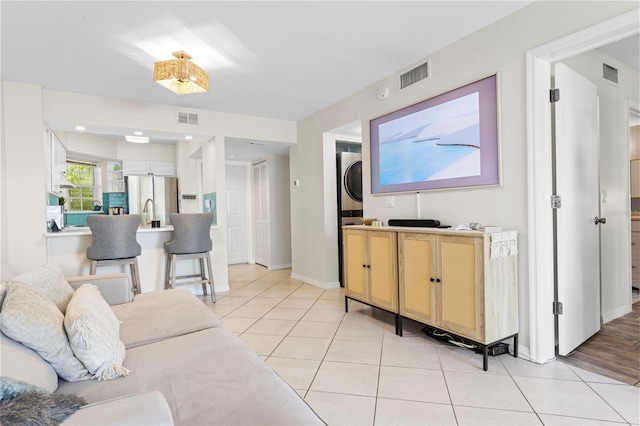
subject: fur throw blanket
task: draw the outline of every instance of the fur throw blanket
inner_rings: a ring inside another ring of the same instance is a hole
[[[82,406],[86,404],[84,399],[72,394],[55,394],[49,393],[37,387],[18,381],[3,377],[0,383],[3,393],[0,403],[0,425],[13,425],[48,426],[59,425]],[[23,393],[17,392],[18,387],[22,387]]]

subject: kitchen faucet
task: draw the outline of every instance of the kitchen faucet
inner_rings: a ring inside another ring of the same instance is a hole
[[[145,222],[147,225],[151,223],[152,220],[155,220],[155,208],[154,201],[152,198],[148,198],[145,202],[143,209],[143,213],[146,213],[145,217]],[[150,203],[151,205],[151,209],[148,208]]]

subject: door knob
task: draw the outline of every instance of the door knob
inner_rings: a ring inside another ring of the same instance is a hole
[[[594,219],[595,226],[596,225],[601,224],[605,224],[606,222],[606,218],[599,218],[597,215]]]

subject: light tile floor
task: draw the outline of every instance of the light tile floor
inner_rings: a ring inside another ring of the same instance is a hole
[[[247,264],[229,266],[230,292],[219,295],[215,305],[206,297],[201,298],[222,319],[223,325],[237,335],[302,396],[327,424],[378,425],[585,425],[640,424],[640,389],[557,361],[540,365],[506,355],[489,358],[489,372],[482,371],[482,357],[469,350],[446,346],[421,334],[421,324],[404,320],[404,337],[395,336],[392,315],[351,300],[348,314],[344,313],[344,291],[339,289],[325,291],[291,278],[289,270],[270,271],[260,266]]]

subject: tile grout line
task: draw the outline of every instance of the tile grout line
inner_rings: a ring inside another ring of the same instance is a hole
[[[333,342],[343,320],[344,316],[343,317],[336,328],[334,332],[328,347],[317,368],[311,380],[305,393],[304,399],[306,400],[307,395],[308,395],[321,367],[325,360],[328,352]],[[309,309],[309,310],[315,305],[315,301],[314,303]],[[318,299],[317,298],[316,303]]]

